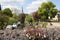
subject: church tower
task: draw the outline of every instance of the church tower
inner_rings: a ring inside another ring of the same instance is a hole
[[[25,13],[24,15],[23,7],[21,8],[20,19],[21,19],[20,22],[24,24],[25,18]]]
[[[23,6],[22,8],[22,14],[23,12]]]

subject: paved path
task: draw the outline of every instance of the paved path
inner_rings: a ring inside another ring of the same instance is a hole
[[[55,22],[51,22],[52,24],[51,26],[50,23],[48,23],[47,28],[53,28],[57,27],[55,28],[60,28],[60,23]]]

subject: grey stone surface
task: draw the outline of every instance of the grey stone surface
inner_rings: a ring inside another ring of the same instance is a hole
[[[11,29],[7,29],[5,30],[0,30],[0,40],[29,40],[25,35],[24,31],[19,29],[9,30]],[[43,28],[43,31],[45,35],[47,35],[50,40],[55,40],[59,39],[60,40],[59,37],[60,39],[60,28]]]
[[[0,30],[0,40],[28,40],[28,38],[24,35],[23,34],[21,30],[16,29],[12,30],[7,29],[5,30]]]

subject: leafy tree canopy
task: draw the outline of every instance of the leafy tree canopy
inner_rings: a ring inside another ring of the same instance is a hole
[[[33,21],[33,19],[31,15],[27,15],[25,19],[28,23],[32,23]]]
[[[12,17],[12,15],[13,15],[11,10],[8,8],[7,8],[3,10],[3,14],[8,15],[6,16]]]
[[[51,2],[46,2],[48,3],[43,2],[45,3],[42,3],[41,7],[38,8],[38,12],[40,19],[49,19],[49,17],[52,18],[56,16],[54,15],[56,15],[58,11],[55,7],[57,6]]]

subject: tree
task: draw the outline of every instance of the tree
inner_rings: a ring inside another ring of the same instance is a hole
[[[58,10],[54,8],[57,6],[51,2],[46,2],[48,3],[43,2],[45,3],[42,3],[41,7],[38,8],[38,12],[40,19],[44,20],[49,19],[49,16],[51,20],[54,16],[55,18],[56,13],[57,15]]]
[[[19,15],[21,12],[22,11],[17,8],[13,8],[12,10],[13,14]]]
[[[12,18],[16,19],[18,22],[20,18],[19,17],[17,14],[13,14]]]
[[[18,20],[12,17],[10,17],[8,23],[8,24],[12,24],[17,22]]]
[[[4,15],[1,10],[0,12],[0,29],[4,29],[8,23],[8,19],[9,20],[8,16]]]
[[[14,13],[12,17],[9,17],[8,25],[9,24],[17,23],[19,21],[19,17],[15,14]]]
[[[60,9],[58,12],[60,13]]]
[[[3,10],[3,14],[8,16],[11,17],[13,16],[12,11],[8,8],[7,8]]]
[[[25,18],[28,23],[30,24],[31,23],[32,25],[33,19],[31,15],[26,15],[26,18]]]
[[[38,21],[39,20],[39,16],[37,12],[33,12],[32,15],[32,16],[34,20],[34,21]]]

